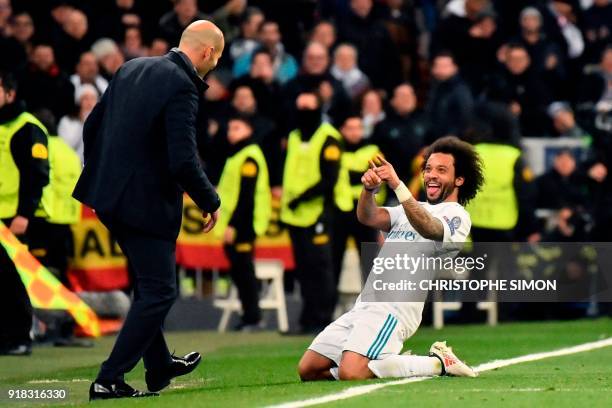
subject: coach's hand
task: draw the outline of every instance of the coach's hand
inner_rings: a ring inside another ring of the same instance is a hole
[[[379,165],[374,168],[375,172],[380,179],[387,183],[392,190],[394,190],[400,185],[401,181],[397,175],[392,165],[381,156],[379,154],[376,158],[379,163]]]
[[[221,210],[218,210],[210,214],[210,218],[208,213],[204,212],[203,215],[205,219],[205,223],[204,225],[203,232],[206,233],[210,232],[213,229],[217,222],[219,215],[219,211]],[[209,220],[206,220],[207,216]]]

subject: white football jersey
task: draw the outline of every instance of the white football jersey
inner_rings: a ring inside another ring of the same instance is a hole
[[[438,243],[423,237],[416,231],[410,223],[402,206],[388,207],[382,207],[390,214],[390,230],[378,255],[389,256],[393,251],[397,252],[397,245],[393,246],[387,245],[387,243],[423,243],[432,242],[431,251],[424,255],[442,257],[453,257],[457,255],[462,244],[466,242],[471,228],[471,218],[463,206],[456,202],[445,202],[433,205],[426,202],[420,202],[424,209],[441,222],[444,228],[443,242]],[[369,302],[361,301],[361,294],[353,309],[383,309],[382,311],[394,314],[404,326],[407,338],[414,333],[420,324],[424,303],[420,302]],[[430,246],[417,245],[419,252],[425,247]],[[406,245],[407,250],[410,250],[410,246]]]

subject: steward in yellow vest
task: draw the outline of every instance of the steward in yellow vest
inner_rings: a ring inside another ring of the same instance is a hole
[[[295,272],[302,292],[303,305],[300,320],[301,330],[305,332],[315,332],[331,322],[336,295],[331,244],[332,220],[335,208],[350,212],[353,206],[347,169],[340,167],[343,148],[342,137],[333,126],[321,121],[321,103],[316,94],[309,92],[303,92],[296,98],[297,116],[297,127],[289,134],[283,178],[283,192],[281,200],[281,221],[288,226],[291,239],[296,268]]]
[[[225,253],[230,262],[230,275],[237,288],[243,311],[242,320],[236,329],[242,331],[252,331],[260,328],[261,316],[259,305],[259,288],[255,273],[253,258],[254,252],[254,242],[256,237],[265,234],[269,224],[272,210],[271,195],[267,163],[260,147],[252,141],[253,127],[249,120],[242,116],[236,116],[229,119],[227,135],[230,146],[230,154],[225,163],[219,182],[218,191],[221,201],[220,217],[215,231],[217,235],[223,237]]]
[[[25,109],[21,103],[16,102],[16,92],[17,84],[12,75],[0,72],[0,218],[10,228],[11,232],[23,240],[27,239],[25,235],[30,233],[28,226],[40,204],[43,188],[49,181],[49,168],[46,131]],[[0,247],[0,317],[3,327],[0,337],[0,355],[31,355],[31,344],[30,331],[32,323],[32,306],[26,289],[14,264],[4,247]]]
[[[515,234],[520,212],[522,213],[526,220],[531,220],[532,212],[530,203],[532,175],[531,170],[522,162],[520,149],[510,144],[496,143],[479,143],[474,146],[483,162],[484,182],[481,192],[465,207],[471,216],[472,224],[471,234],[474,241],[489,242],[500,242],[511,241],[516,238]]]
[[[79,221],[81,213],[81,204],[72,197],[72,192],[81,173],[82,166],[78,154],[59,137],[55,135],[56,129],[55,119],[49,111],[45,110],[36,111],[36,120],[47,132],[47,139],[49,170],[49,184],[43,188],[42,200],[45,204],[45,212],[37,211],[30,221],[27,234],[29,251],[65,285],[70,286],[67,277],[68,262],[73,253],[73,238],[71,226]]]
[[[50,201],[47,195],[43,196],[43,189],[49,182],[49,155],[46,129],[34,116],[27,112],[21,102],[15,102],[16,94],[16,83],[4,74],[0,81],[0,217],[13,233],[22,239],[26,238],[29,223],[36,213],[40,216],[47,216],[50,208]]]
[[[363,188],[361,178],[368,169],[370,160],[381,154],[380,149],[375,145],[363,139],[364,133],[364,127],[360,115],[353,115],[346,118],[340,130],[344,140],[345,150],[342,155],[341,165],[348,173],[351,186],[351,197],[355,209]],[[347,239],[352,236],[359,252],[363,242],[376,242],[378,235],[377,231],[359,222],[354,209],[350,211],[336,211],[334,218],[332,248],[333,246],[334,274],[336,285],[338,284],[347,243]],[[386,192],[384,185],[376,196],[379,206],[384,203]],[[363,283],[367,277],[367,271],[361,271],[365,273]]]

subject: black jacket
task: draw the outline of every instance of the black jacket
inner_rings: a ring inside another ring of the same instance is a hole
[[[74,192],[74,197],[95,209],[101,216],[124,223],[165,239],[176,240],[181,223],[183,189],[203,211],[213,212],[220,206],[220,200],[203,170],[196,148],[196,122],[200,104],[207,86],[177,52],[172,51],[163,57],[138,58],[125,63],[115,75],[109,87],[86,121],[84,128],[85,166]]]
[[[426,112],[430,123],[428,142],[432,142],[441,137],[451,135],[462,137],[471,118],[474,104],[473,98],[470,90],[464,81],[457,74],[455,76],[445,81],[435,83],[432,88],[426,108]]]

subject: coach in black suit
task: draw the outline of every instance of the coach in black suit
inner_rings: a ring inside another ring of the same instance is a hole
[[[123,377],[142,357],[146,370],[146,380],[149,391],[154,392],[166,387],[172,378],[192,371],[201,360],[199,353],[193,352],[182,358],[169,353],[162,331],[163,322],[178,294],[175,267],[175,245],[181,222],[183,190],[188,193],[209,220],[205,224],[205,233],[213,228],[218,217],[219,198],[203,170],[196,149],[196,122],[206,85],[202,78],[215,67],[224,47],[223,34],[213,23],[202,20],[189,25],[184,32],[179,46],[162,57],[138,58],[125,63],[115,75],[109,87],[86,121],[83,134],[85,146],[85,166],[74,192],[74,197],[95,210],[99,217],[117,239],[127,259],[134,286],[134,301],[109,357],[103,364],[96,380],[90,388],[90,399],[133,397],[155,394],[136,391],[124,382]]]

